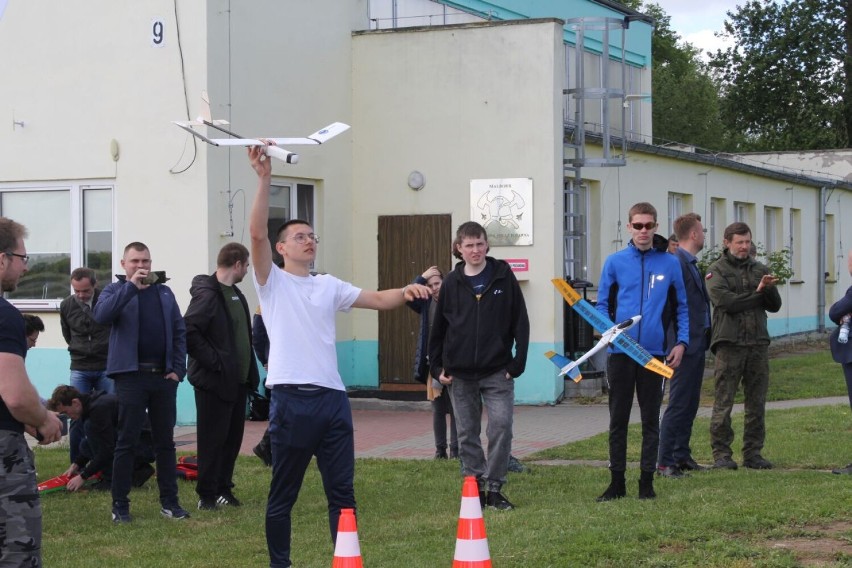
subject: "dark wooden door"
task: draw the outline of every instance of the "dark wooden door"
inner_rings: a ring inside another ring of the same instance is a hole
[[[398,288],[410,283],[432,265],[437,266],[445,273],[451,268],[452,262],[451,248],[452,236],[451,215],[380,216],[378,220],[378,279],[379,289]],[[413,363],[419,331],[419,314],[406,307],[395,310],[379,312],[379,368],[380,388],[387,390],[405,390],[423,387],[413,379]]]

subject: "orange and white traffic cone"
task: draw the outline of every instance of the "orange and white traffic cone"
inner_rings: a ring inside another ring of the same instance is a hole
[[[492,568],[481,504],[479,498],[478,482],[474,476],[467,476],[464,480],[459,518],[453,568]]]
[[[338,525],[338,530],[333,560],[332,568],[363,568],[357,532],[356,521],[354,509],[341,509]]]

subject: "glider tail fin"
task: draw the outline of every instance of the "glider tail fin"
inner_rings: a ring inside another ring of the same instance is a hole
[[[566,375],[576,383],[578,383],[582,378],[579,368],[574,361],[553,351],[549,351],[544,355],[553,362],[556,367],[560,369],[560,375]]]

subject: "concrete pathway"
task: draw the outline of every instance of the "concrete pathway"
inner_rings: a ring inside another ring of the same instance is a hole
[[[351,399],[355,429],[356,458],[432,459],[434,454],[431,407],[428,402],[396,402],[371,399]],[[588,438],[608,430],[609,415],[607,404],[584,405],[569,401],[553,406],[515,406],[513,455],[522,458],[540,450]],[[848,404],[848,397],[831,397],[825,398],[773,402],[767,403],[767,409],[782,409],[799,407]],[[267,422],[247,422],[240,454],[249,455],[266,430]],[[196,433],[194,427],[177,427],[175,436],[178,452],[195,452]],[[712,411],[711,407],[700,407],[698,417],[709,417]],[[631,416],[631,424],[639,421],[639,406],[634,406]],[[735,405],[734,413],[743,412],[742,404]],[[483,419],[483,434],[487,422]]]

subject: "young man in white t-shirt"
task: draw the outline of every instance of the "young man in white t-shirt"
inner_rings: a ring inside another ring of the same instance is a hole
[[[315,454],[329,503],[329,522],[332,538],[335,542],[340,509],[355,508],[354,487],[354,444],[351,408],[337,367],[335,318],[338,311],[348,312],[351,308],[394,309],[412,300],[429,298],[429,288],[412,283],[401,289],[374,291],[363,290],[329,275],[311,275],[310,268],[315,259],[319,240],[308,223],[301,220],[290,220],[279,229],[275,249],[285,260],[284,270],[274,267],[267,234],[271,165],[261,146],[248,149],[250,162],[258,176],[259,184],[250,215],[251,254],[254,261],[254,279],[270,341],[267,387],[272,390],[269,429],[272,443],[273,471],[266,515],[266,533],[271,567],[290,567],[291,510],[296,500],[307,467]]]

